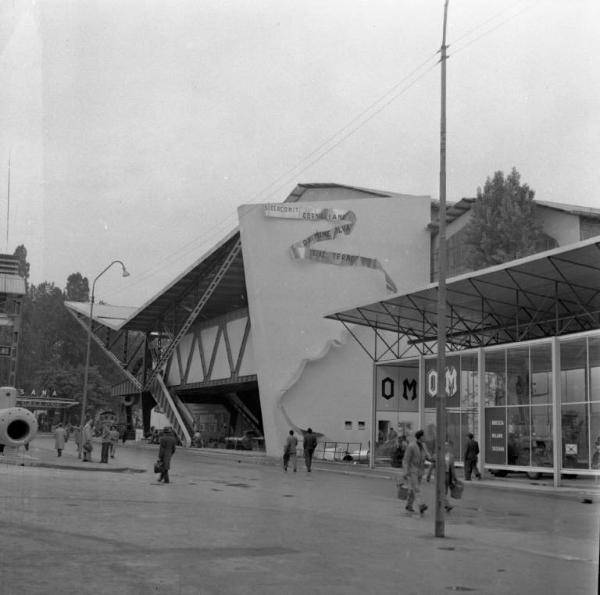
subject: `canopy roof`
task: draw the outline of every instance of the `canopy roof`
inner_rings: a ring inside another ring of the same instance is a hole
[[[600,328],[600,235],[585,241],[548,251],[493,267],[447,279],[447,340],[449,349],[457,349],[528,340]],[[356,324],[371,327],[377,331],[389,331],[406,336],[411,343],[423,347],[437,340],[437,305],[438,284],[434,283],[415,291],[331,314],[326,317],[348,324]]]
[[[94,321],[115,331],[124,330],[147,332],[158,331],[160,320],[172,314],[176,306],[184,312],[191,311],[204,291],[214,278],[216,268],[225,261],[232,248],[239,240],[239,230],[236,228],[156,295],[139,308],[94,304],[93,315]],[[211,294],[210,298],[200,313],[198,319],[210,319],[247,306],[246,290],[242,254],[240,250],[225,274]],[[81,316],[89,316],[89,302],[65,302],[67,307]]]

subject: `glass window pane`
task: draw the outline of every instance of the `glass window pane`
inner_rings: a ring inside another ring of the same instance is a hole
[[[424,441],[428,449],[431,453],[435,452],[436,438],[436,412],[435,411],[431,412],[425,412],[425,426],[423,427],[424,435]]]
[[[570,404],[562,406],[562,428],[563,468],[588,468],[590,463],[589,459],[588,436],[588,419],[587,404]]]
[[[508,405],[524,405],[529,404],[529,350],[526,346],[525,348],[515,348],[507,350],[507,389]]]
[[[600,402],[590,402],[590,434],[592,445],[592,457],[591,464],[593,469],[600,469]]]
[[[590,401],[600,401],[600,338],[595,337],[593,338],[589,338],[589,355],[590,377]]]
[[[459,452],[458,450],[460,444],[461,434],[461,417],[459,411],[447,411],[447,439],[452,442],[454,455],[458,460],[459,456]]]
[[[505,359],[505,350],[495,350],[485,354],[485,406],[494,406],[505,405],[506,380]]]
[[[513,407],[507,408],[508,424],[507,458],[509,465],[517,465],[526,466],[530,465],[530,459],[531,443],[530,430],[529,407]]]
[[[530,352],[532,377],[531,392],[531,400],[532,404],[552,403],[552,351],[550,343],[532,346]]]
[[[535,406],[531,408],[532,446],[532,465],[536,466],[549,467],[553,467],[553,444],[552,421],[552,406]]]
[[[454,440],[454,444],[453,453],[455,454],[456,460],[464,460],[464,453],[466,445],[466,435],[471,432],[477,439],[479,428],[479,416],[477,410],[461,410],[461,423],[459,439]]]
[[[585,371],[587,359],[587,340],[584,338],[571,341],[565,341],[560,343],[561,373],[561,398],[563,403],[572,402],[584,402],[586,399],[586,392]]]
[[[476,354],[470,354],[468,355],[462,355],[460,359],[461,363],[460,401],[460,405],[461,409],[468,409],[477,408],[479,404],[478,366],[478,359]],[[457,442],[454,447],[458,447]]]

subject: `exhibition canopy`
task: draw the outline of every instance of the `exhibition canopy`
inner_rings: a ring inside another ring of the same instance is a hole
[[[446,317],[448,350],[455,350],[558,336],[600,328],[600,235],[584,241],[508,262],[504,264],[446,279],[447,299]],[[359,325],[371,327],[379,334],[389,331],[403,336],[422,353],[431,352],[431,345],[437,341],[438,282],[405,294],[398,294],[377,302],[358,306],[325,316],[348,325]]]

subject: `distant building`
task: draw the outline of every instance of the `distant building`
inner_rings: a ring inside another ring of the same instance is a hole
[[[590,208],[535,200],[536,214],[542,226],[544,238],[542,242],[538,247],[537,252],[571,244],[596,236],[600,235],[600,209]],[[471,219],[471,208],[476,198],[464,198],[456,203],[448,205],[447,212],[447,226],[446,230],[448,261],[448,276],[452,277],[469,271],[466,262],[466,248],[464,240],[465,229]],[[439,203],[435,200],[432,204],[432,222],[430,226],[432,233],[432,247],[431,280],[435,281],[438,277],[438,245]]]
[[[21,320],[22,300],[26,293],[26,279],[20,275],[19,267],[21,262],[14,255],[0,254],[0,385],[5,386],[16,386],[16,376],[19,338],[21,329]]]

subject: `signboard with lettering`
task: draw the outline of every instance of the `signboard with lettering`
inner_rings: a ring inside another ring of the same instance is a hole
[[[389,366],[377,366],[376,392],[376,407],[377,411],[385,411],[418,412],[418,367],[414,366]]]
[[[441,383],[444,387],[446,395],[446,407],[458,407],[460,403],[460,358],[456,357],[446,357],[446,367],[445,376],[442,383],[439,382],[437,371],[437,359],[427,360],[425,366],[425,408],[436,408],[436,396]]]
[[[385,277],[387,290],[393,294],[398,290],[393,281],[376,258],[327,250],[320,250],[313,247],[317,243],[336,239],[340,235],[350,235],[357,221],[354,211],[329,208],[321,208],[304,205],[280,203],[270,203],[264,205],[264,213],[266,217],[310,221],[326,221],[332,225],[330,229],[316,231],[304,239],[293,243],[290,247],[290,253],[293,259],[298,259],[340,266],[367,267],[381,271]]]
[[[503,407],[489,407],[485,409],[485,433],[486,447],[485,451],[486,459],[486,463],[497,464],[507,464],[506,439],[506,409]]]

